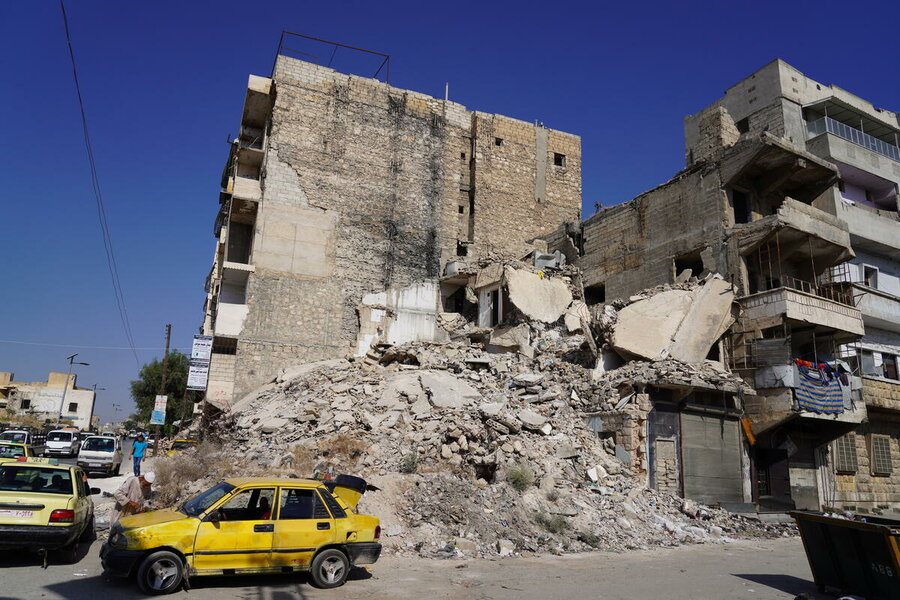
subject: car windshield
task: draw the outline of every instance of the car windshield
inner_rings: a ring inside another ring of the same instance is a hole
[[[0,458],[16,458],[20,457],[25,456],[25,451],[24,447],[10,444],[0,444]]]
[[[72,485],[69,470],[28,466],[2,465],[0,469],[0,491],[34,492],[60,494],[72,494]]]
[[[195,442],[187,441],[177,441],[172,444],[172,450],[181,450],[195,446]]]
[[[48,441],[63,441],[68,442],[72,440],[72,434],[68,432],[51,432],[48,436]]]
[[[188,500],[181,505],[180,510],[189,516],[195,517],[201,514],[214,503],[236,488],[234,485],[222,482],[206,491],[199,494]]]
[[[0,440],[15,442],[26,442],[26,434],[23,432],[6,432],[0,435]]]
[[[82,446],[82,450],[91,451],[98,451],[113,452],[115,449],[115,441],[111,438],[92,437],[87,439]]]

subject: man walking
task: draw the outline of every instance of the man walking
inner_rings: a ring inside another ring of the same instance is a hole
[[[141,474],[141,463],[145,455],[148,444],[145,440],[142,434],[138,436],[137,440],[133,442],[132,446],[133,468],[134,476],[138,478]]]
[[[150,496],[152,491],[151,487],[155,480],[155,475],[152,471],[140,476],[128,477],[118,489],[113,494],[116,502],[110,521],[111,526],[118,522],[121,517],[139,513],[147,509]]]

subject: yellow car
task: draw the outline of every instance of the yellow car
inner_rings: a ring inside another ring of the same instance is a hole
[[[15,461],[23,457],[29,460],[35,457],[35,453],[30,445],[22,443],[6,442],[0,442],[0,463]]]
[[[90,541],[94,535],[94,507],[90,496],[99,492],[98,488],[89,488],[83,472],[79,467],[58,464],[58,460],[36,458],[29,461],[21,459],[0,464],[0,549],[24,549],[42,551],[60,549],[66,562],[75,562],[78,541]]]
[[[172,443],[167,453],[167,456],[171,457],[177,452],[190,448],[195,447],[199,442],[195,440],[183,439],[175,439]]]
[[[102,564],[107,573],[120,576],[135,576],[141,591],[150,594],[164,594],[179,590],[189,576],[270,573],[309,571],[314,585],[324,588],[338,587],[344,583],[352,566],[376,563],[381,551],[379,518],[355,513],[357,502],[366,489],[365,480],[341,474],[334,481],[268,478],[244,478],[228,479],[186,501],[178,507],[154,511],[122,518],[111,530],[109,539],[101,549]]]

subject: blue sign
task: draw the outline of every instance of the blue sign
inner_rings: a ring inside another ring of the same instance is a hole
[[[165,411],[158,411],[154,410],[151,414],[150,425],[165,425]]]

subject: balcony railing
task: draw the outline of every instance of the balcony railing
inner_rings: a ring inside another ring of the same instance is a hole
[[[799,279],[789,275],[783,275],[782,280],[783,286],[816,296],[851,307],[855,307],[856,303],[851,286],[847,283],[836,281],[821,281],[815,283]]]
[[[807,122],[808,135],[811,138],[827,132],[896,161],[900,163],[900,148],[896,145],[884,141],[865,133],[861,130],[835,120],[829,117],[823,117],[816,120]]]

